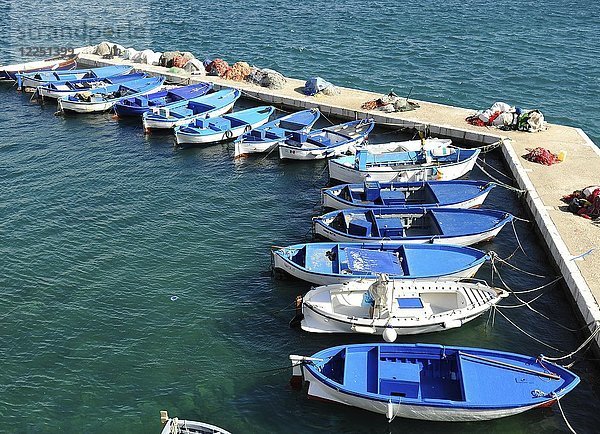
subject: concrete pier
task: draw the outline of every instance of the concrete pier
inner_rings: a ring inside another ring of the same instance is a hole
[[[587,186],[599,184],[600,151],[581,129],[562,125],[550,124],[548,130],[535,133],[512,131],[507,132],[491,128],[470,125],[465,120],[474,110],[415,100],[421,107],[415,111],[396,113],[384,113],[376,110],[369,111],[359,108],[364,102],[381,97],[381,94],[340,87],[341,94],[333,96],[307,96],[302,93],[304,81],[288,78],[284,88],[275,90],[261,87],[250,83],[233,81],[211,76],[192,76],[186,73],[179,74],[169,73],[167,68],[133,63],[119,59],[106,60],[94,55],[80,55],[79,64],[89,67],[102,66],[113,64],[133,64],[137,70],[156,75],[165,75],[170,82],[188,84],[203,81],[213,82],[215,88],[236,87],[249,96],[275,106],[300,110],[317,106],[323,114],[348,119],[371,117],[380,125],[421,129],[428,128],[432,136],[451,138],[457,142],[467,142],[475,144],[491,144],[503,138],[502,152],[510,169],[520,188],[526,191],[524,199],[551,258],[559,269],[573,298],[574,305],[585,323],[600,322],[600,227],[583,218],[558,209],[565,205],[559,200],[562,196]],[[526,161],[521,156],[527,153],[526,148],[544,147],[555,153],[566,151],[566,160],[550,167]],[[600,336],[595,337],[596,349],[600,349]],[[592,324],[590,331],[594,330],[596,326]]]

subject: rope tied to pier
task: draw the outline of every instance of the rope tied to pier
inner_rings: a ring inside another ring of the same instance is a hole
[[[561,397],[560,397],[554,392],[552,392],[552,397],[555,399],[561,414],[565,423],[569,429],[573,434],[577,434],[576,432],[567,419],[565,414],[560,403],[560,401]]]
[[[478,158],[475,164],[484,174],[494,181],[495,184],[508,190],[513,191],[518,194],[520,195],[524,195],[525,194],[527,190],[517,189],[519,188],[514,187],[503,182],[498,179],[485,170],[482,165],[479,164],[479,161],[484,161]]]

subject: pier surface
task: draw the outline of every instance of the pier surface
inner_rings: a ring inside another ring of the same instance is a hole
[[[316,107],[324,114],[349,119],[372,117],[380,125],[422,129],[429,128],[432,136],[451,138],[459,143],[463,141],[479,144],[490,144],[504,138],[501,149],[508,165],[520,188],[526,191],[524,198],[526,204],[553,260],[558,267],[573,298],[576,307],[585,323],[600,321],[600,226],[595,226],[588,220],[563,210],[566,205],[560,201],[562,196],[591,185],[600,184],[600,151],[581,129],[562,125],[550,124],[548,130],[535,133],[508,131],[470,125],[464,120],[468,116],[474,114],[475,110],[410,99],[419,103],[420,109],[408,112],[386,113],[376,110],[370,111],[359,108],[364,102],[379,98],[382,94],[340,87],[340,94],[332,96],[307,96],[302,93],[305,81],[287,78],[287,82],[283,89],[269,89],[245,82],[232,81],[213,76],[192,76],[186,73],[178,74],[169,72],[168,68],[135,63],[120,59],[106,59],[93,55],[80,55],[79,64],[91,67],[118,64],[131,64],[139,71],[166,76],[168,81],[184,84],[189,84],[202,81],[212,82],[215,88],[234,87],[243,91],[246,95],[276,106],[301,110]],[[549,166],[529,162],[522,158],[529,148],[539,147],[544,147],[555,153],[566,151],[566,159],[561,163]],[[600,338],[597,334],[595,342],[600,347]]]

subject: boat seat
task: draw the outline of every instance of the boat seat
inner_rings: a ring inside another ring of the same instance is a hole
[[[379,394],[390,396],[413,398],[419,398],[420,392],[420,374],[421,368],[418,363],[412,363],[408,361],[402,362],[394,360],[380,360],[379,365]]]
[[[380,183],[377,181],[365,181],[364,184],[365,201],[374,201],[379,198],[380,194],[380,188],[381,190]]]
[[[193,125],[194,127],[202,129],[208,128],[209,122],[210,121],[205,118],[198,118],[194,120]]]
[[[372,223],[362,219],[355,219],[350,222],[348,226],[348,235],[366,236],[370,236],[372,229]]]
[[[134,97],[134,104],[140,107],[148,107],[148,102],[147,98],[140,98],[136,97],[135,99]]]
[[[306,142],[307,138],[307,133],[295,131],[291,133],[289,137],[290,140],[295,141],[299,143],[303,143]]]
[[[380,237],[400,237],[404,236],[404,230],[401,218],[394,217],[392,218],[376,218],[378,232]]]
[[[289,130],[293,131],[297,131],[302,129],[306,127],[306,125],[301,124],[291,121],[283,120],[279,122],[279,126],[280,128]]]
[[[189,101],[187,105],[187,108],[191,110],[194,114],[198,114],[206,112],[214,108],[215,107],[196,101]]]
[[[328,147],[332,145],[330,138],[326,136],[322,135],[315,135],[309,138],[308,138],[307,142],[321,147]]]
[[[254,129],[249,132],[250,136],[253,137],[260,139],[265,139],[266,135],[267,137],[267,132],[261,129]]]
[[[215,118],[209,119],[209,126],[212,130],[217,131],[227,131],[231,129],[232,128],[232,124],[230,120],[229,119],[217,117],[218,118]]]
[[[406,204],[406,197],[403,191],[395,190],[382,190],[380,193],[381,202],[385,205],[402,205]]]

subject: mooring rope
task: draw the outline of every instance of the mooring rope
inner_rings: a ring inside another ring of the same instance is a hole
[[[512,177],[508,175],[507,175],[498,169],[494,167],[485,161],[485,159],[480,159],[481,162],[499,174],[512,181]]]
[[[491,179],[495,182],[495,184],[502,187],[515,192],[520,195],[526,193],[526,190],[519,189],[510,185],[507,184],[499,180],[493,176],[488,172],[476,161],[476,166],[485,174]]]
[[[502,316],[519,331],[535,341],[539,343],[560,353],[564,353],[564,351],[549,344],[543,341],[532,335],[520,327],[495,306],[494,305],[493,310],[498,313]]]
[[[489,254],[490,256],[492,261],[496,261],[496,260],[506,265],[515,270],[534,277],[543,278],[547,277],[547,276],[536,274],[522,269],[508,262],[506,260],[514,255],[514,252],[506,259],[502,259],[496,252],[490,250]],[[518,250],[518,246],[517,248],[515,251]],[[526,291],[529,292],[531,291]]]
[[[554,392],[553,391],[551,396],[555,398],[559,409],[565,423],[569,429],[573,434],[577,434],[573,427],[572,427],[567,419],[565,414],[560,403],[560,399],[562,399]]]
[[[542,359],[554,362],[570,358],[580,351],[592,341],[600,331],[600,326],[596,320],[591,323],[596,323],[596,327],[594,331],[590,335],[579,347],[570,353],[564,356],[560,357],[552,357],[542,356]]]
[[[516,240],[520,249],[527,258],[531,259],[527,253],[525,251],[522,245],[518,236],[514,222],[514,220],[512,220],[511,223]]]

